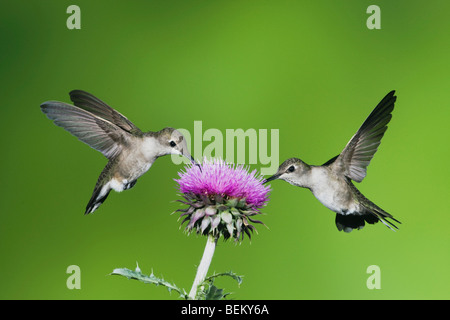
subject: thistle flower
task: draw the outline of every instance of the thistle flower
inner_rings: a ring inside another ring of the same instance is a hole
[[[205,159],[202,165],[188,165],[179,175],[180,179],[175,180],[179,185],[179,190],[186,201],[177,200],[189,206],[185,209],[177,209],[182,212],[181,217],[185,217],[182,223],[188,222],[185,230],[189,233],[195,231],[199,234],[212,236],[217,239],[222,235],[225,239],[232,238],[236,240],[243,239],[246,233],[250,239],[254,227],[251,223],[262,223],[252,217],[261,213],[259,209],[265,206],[268,200],[269,186],[263,185],[264,180],[262,176],[258,175],[255,170],[250,173],[243,165],[237,165],[229,164],[220,159],[209,160]]]

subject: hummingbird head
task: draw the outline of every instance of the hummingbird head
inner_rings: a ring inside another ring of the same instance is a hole
[[[274,180],[279,179],[286,181],[294,185],[301,185],[302,176],[310,169],[310,166],[305,163],[301,160],[297,158],[290,158],[283,162],[279,167],[276,173],[272,176],[265,180],[264,183]]]
[[[194,159],[190,154],[188,149],[186,140],[182,134],[178,130],[168,127],[158,132],[159,137],[158,138],[159,142],[162,147],[162,153],[165,155],[172,154],[176,154],[184,156],[190,160],[193,164],[197,164]]]

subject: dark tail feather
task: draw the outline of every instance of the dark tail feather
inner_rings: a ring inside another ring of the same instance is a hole
[[[391,215],[383,210],[377,207],[374,211],[370,212],[375,216],[376,216],[378,220],[379,220],[386,226],[390,229],[394,231],[396,231],[392,228],[393,226],[396,230],[397,229],[399,228],[392,222],[387,219],[389,219],[393,220],[398,223],[401,224],[401,222],[397,220]]]
[[[397,222],[397,223],[401,223],[390,215],[388,216],[384,214],[382,215],[377,212],[367,212],[363,214],[347,214],[349,215],[336,214],[336,218],[335,222],[337,227],[339,231],[350,232],[354,229],[362,229],[365,225],[366,222],[370,224],[376,223],[380,221],[390,229],[395,231],[391,226],[397,229],[399,228],[387,219],[387,218],[391,219]]]
[[[88,204],[87,205],[86,209],[85,214],[93,213],[106,199],[110,193],[111,189],[108,190],[104,196],[100,197],[100,194],[102,190],[102,187],[96,187]]]
[[[362,215],[356,214],[350,214],[346,215],[340,214],[336,214],[336,220],[335,218],[336,227],[337,227],[339,231],[343,231],[348,233],[352,231],[354,229],[362,229],[365,225],[366,218]],[[378,218],[374,217],[367,216],[367,222],[371,224],[372,224],[378,221]],[[374,219],[371,218],[373,217]]]

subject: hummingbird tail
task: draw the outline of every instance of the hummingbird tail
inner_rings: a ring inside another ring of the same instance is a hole
[[[371,214],[366,214],[362,215],[358,213],[359,214],[348,214],[346,215],[337,213],[335,221],[337,227],[339,231],[343,231],[348,233],[355,229],[361,229],[365,226],[365,222],[372,224],[376,223],[379,219]]]
[[[366,222],[370,224],[376,223],[380,221],[390,229],[394,231],[399,228],[394,224],[388,220],[388,218],[393,220],[398,223],[402,223],[391,216],[390,214],[380,209],[381,211],[376,210],[372,210],[362,213],[342,215],[344,214],[336,214],[336,225],[339,231],[350,232],[354,229],[362,229],[365,225]]]
[[[401,224],[401,222],[395,219],[392,215],[377,207],[376,209],[370,212],[372,214],[387,227],[393,231],[398,228],[395,224],[388,220],[388,218],[400,224]]]
[[[354,229],[359,229],[363,228],[366,222],[370,224],[376,223],[380,221],[386,226],[390,229],[394,231],[399,228],[395,224],[388,220],[389,219],[401,224],[401,222],[397,220],[390,214],[379,207],[363,195],[361,193],[350,181],[348,178],[348,184],[351,189],[356,196],[359,204],[360,204],[360,211],[350,214],[345,215],[341,214],[336,214],[336,225],[339,231],[343,230],[346,232],[350,232]]]
[[[111,189],[106,186],[98,187],[97,185],[93,193],[91,198],[86,208],[85,214],[89,214],[94,212],[106,199],[110,193]]]

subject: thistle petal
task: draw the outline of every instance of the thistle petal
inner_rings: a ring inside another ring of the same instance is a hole
[[[206,206],[205,213],[208,216],[212,216],[216,214],[217,213],[217,209],[215,207],[209,206],[207,208]]]
[[[201,225],[201,233],[203,234],[206,228],[210,225],[211,221],[211,218],[210,217],[207,217],[203,218]]]
[[[190,204],[190,205],[195,208],[200,208],[204,207],[204,203],[200,201],[197,201]]]
[[[192,228],[196,221],[203,217],[205,214],[205,210],[202,208],[198,209],[197,209],[193,215],[192,214],[190,222],[188,226]]]
[[[221,212],[229,209],[228,208],[228,207],[224,205],[219,205],[218,207],[217,205],[217,210]]]
[[[229,199],[226,203],[227,206],[230,207],[236,207],[238,205],[239,199],[237,198],[231,198],[233,199]]]
[[[211,222],[211,229],[216,229],[218,226],[221,220],[220,216],[215,216],[210,219],[212,219]]]
[[[238,209],[237,209],[233,207],[231,209],[230,207],[230,212],[235,216],[240,216],[241,214]]]
[[[245,166],[229,164],[220,159],[216,159],[212,160],[204,159],[200,171],[197,165],[189,165],[185,167],[185,171],[178,174],[180,178],[176,180],[179,184],[181,193],[186,194],[193,194],[197,196],[206,195],[200,199],[206,204],[210,204],[212,199],[207,196],[214,196],[214,203],[222,203],[224,198],[229,198],[232,206],[254,205],[258,208],[262,207],[268,200],[268,194],[270,191],[270,185],[264,185],[262,177],[256,174],[256,170],[249,173]],[[238,203],[234,204],[235,200]]]
[[[239,201],[237,205],[238,208],[245,208],[246,206],[246,198],[243,198],[239,199]]]
[[[233,235],[234,228],[233,223],[228,223],[226,226],[227,230],[230,235],[231,238]]]
[[[229,211],[225,211],[221,213],[221,217],[222,221],[223,221],[227,224],[231,223],[233,218],[230,212]]]
[[[248,217],[248,220],[252,222],[252,223],[256,223],[260,224],[265,225],[264,223],[258,220],[252,219]]]
[[[181,217],[183,216],[192,214],[195,209],[194,207],[189,207],[186,212],[183,213],[179,216]]]
[[[215,202],[221,204],[225,203],[224,202],[224,199],[222,195],[218,194],[215,194]]]
[[[244,228],[244,232],[246,233],[250,240],[251,240],[251,235],[249,231],[248,232],[248,228]]]
[[[236,222],[236,227],[237,233],[236,238],[240,238],[239,237],[241,233],[242,227],[242,219],[238,219]]]

